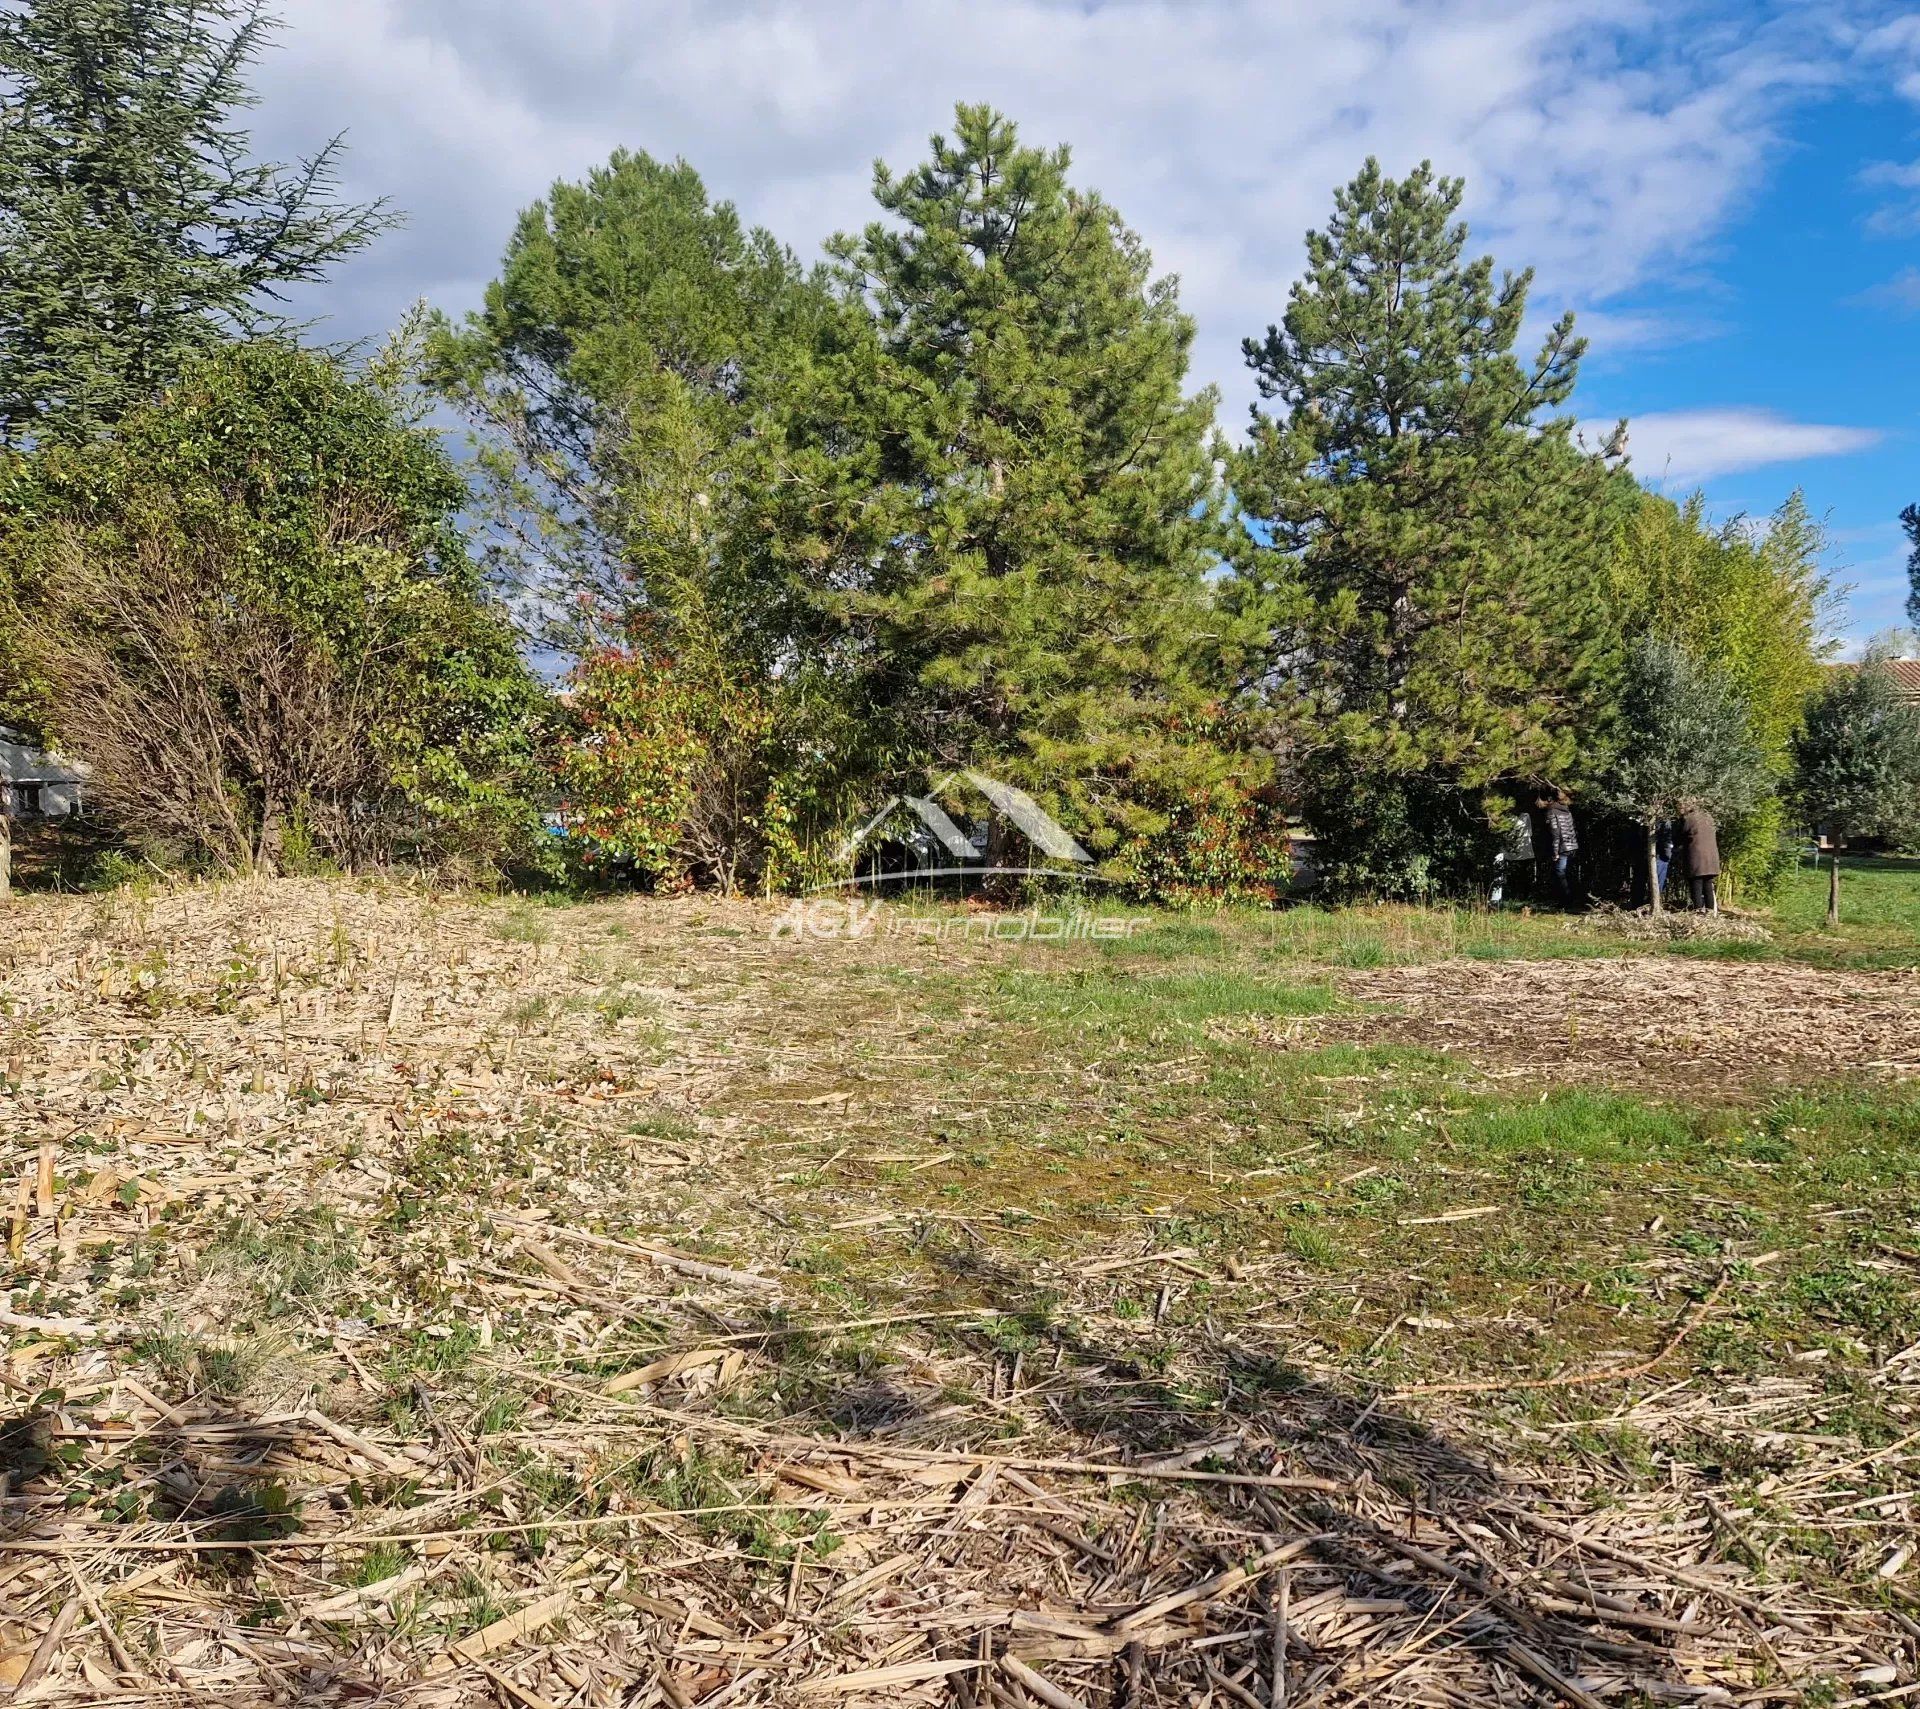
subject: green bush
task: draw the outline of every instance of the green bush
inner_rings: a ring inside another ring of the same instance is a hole
[[[1720,841],[1724,869],[1721,887],[1726,900],[1742,907],[1765,907],[1779,900],[1796,866],[1796,849],[1788,836],[1787,809],[1778,797],[1767,797],[1751,811],[1723,829]]]
[[[1275,903],[1286,894],[1292,879],[1292,846],[1288,822],[1276,789],[1247,789],[1231,779],[1171,808],[1160,831],[1137,836],[1124,844],[1106,870],[1142,900],[1169,907],[1209,907]]]
[[[525,846],[538,820],[529,795],[535,739],[545,699],[520,657],[511,628],[485,595],[457,522],[466,486],[433,432],[408,420],[385,391],[322,354],[262,341],[227,347],[192,364],[178,385],[85,449],[58,447],[13,457],[0,467],[0,554],[9,562],[11,586],[0,591],[0,650],[12,655],[10,704],[91,771],[90,802],[150,854],[222,871],[352,866],[402,859],[484,868]]]
[[[1505,838],[1486,799],[1424,776],[1323,780],[1308,788],[1305,817],[1315,836],[1314,859],[1320,895],[1329,900],[1381,900],[1423,902],[1484,893]]]
[[[675,890],[706,883],[728,893],[763,880],[787,827],[780,797],[777,688],[655,649],[606,647],[589,654],[575,673],[567,723],[553,758],[553,769],[572,850],[587,868],[623,867],[652,889]]]

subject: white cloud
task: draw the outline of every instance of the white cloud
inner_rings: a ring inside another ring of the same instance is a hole
[[[1891,76],[1895,92],[1909,101],[1920,103],[1920,14],[1903,12],[1884,23],[1865,31],[1859,39],[1857,56],[1876,71]]]
[[[1860,35],[1854,54],[1872,82],[1891,86],[1892,92],[1910,102],[1920,105],[1920,14],[1907,11]],[[1860,174],[1861,183],[1893,192],[1868,220],[1869,229],[1885,234],[1903,232],[1920,223],[1920,160],[1905,162],[1882,160],[1868,164]]]
[[[1667,348],[1717,337],[1726,330],[1724,324],[1706,316],[1603,310],[1581,310],[1577,320],[1578,331],[1589,340],[1591,356],[1602,359],[1621,353]]]
[[[1884,437],[1878,430],[1854,426],[1796,422],[1767,409],[1732,407],[1653,412],[1629,419],[1627,447],[1634,470],[1642,480],[1671,490],[1683,490],[1724,475],[1795,460],[1848,454],[1872,448]],[[1588,441],[1603,438],[1608,424],[1584,423]]]
[[[1324,221],[1332,191],[1372,151],[1397,171],[1425,156],[1467,179],[1475,234],[1505,266],[1537,265],[1541,308],[1599,304],[1702,250],[1759,182],[1792,103],[1842,74],[1849,53],[1818,9],[1782,3],[1726,24],[1707,0],[848,0],[280,0],[288,30],[262,70],[257,142],[284,158],[345,127],[351,193],[390,195],[412,223],[344,270],[318,302],[350,334],[376,332],[422,293],[455,310],[476,304],[517,212],[558,175],[579,176],[619,145],[688,158],[716,191],[809,255],[830,232],[868,220],[871,161],[915,163],[958,99],[989,99],[1017,117],[1028,140],[1074,144],[1077,180],[1100,189],[1145,236],[1200,324],[1195,379],[1222,383],[1234,425],[1252,394],[1238,346],[1282,311],[1307,227]]]
[[[1908,267],[1886,280],[1856,295],[1850,301],[1866,306],[1887,308],[1906,313],[1920,312],[1920,267]]]
[[[1860,182],[1866,186],[1888,190],[1892,194],[1867,218],[1868,229],[1882,235],[1903,234],[1920,226],[1920,160],[1905,163],[1885,161],[1871,163],[1859,173]]]

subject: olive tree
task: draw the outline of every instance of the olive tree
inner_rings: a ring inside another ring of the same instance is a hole
[[[1810,702],[1803,728],[1794,743],[1794,795],[1803,824],[1812,832],[1825,831],[1832,841],[1827,923],[1836,927],[1840,920],[1839,848],[1848,841],[1867,836],[1901,837],[1920,826],[1920,709],[1902,701],[1892,674],[1881,657],[1872,654],[1859,668],[1835,670]]]
[[[1617,708],[1616,755],[1603,787],[1608,801],[1640,822],[1645,833],[1644,856],[1654,913],[1663,909],[1655,852],[1657,822],[1698,804],[1719,817],[1745,811],[1767,791],[1770,782],[1764,756],[1754,736],[1745,703],[1728,675],[1700,662],[1674,641],[1655,637],[1636,640],[1627,651]]]

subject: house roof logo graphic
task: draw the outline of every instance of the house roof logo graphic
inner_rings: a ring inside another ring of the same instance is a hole
[[[938,846],[957,864],[946,866],[920,866],[904,871],[847,876],[813,888],[832,889],[895,882],[911,882],[937,876],[1023,875],[1062,870],[1056,867],[987,865],[982,853],[935,798],[962,780],[1016,826],[1034,849],[1051,861],[1085,869],[1093,866],[1093,856],[1060,824],[1023,791],[971,768],[944,777],[926,796],[895,795],[843,842],[836,855],[841,862],[851,864],[903,810],[912,816]],[[1075,876],[1093,876],[1083,870]]]

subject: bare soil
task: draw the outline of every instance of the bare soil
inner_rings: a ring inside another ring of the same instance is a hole
[[[1497,1077],[1746,1099],[1782,1085],[1805,1085],[1844,1075],[1904,1078],[1920,1074],[1920,977],[1911,972],[1837,972],[1786,963],[1725,961],[1663,955],[1600,959],[1459,961],[1345,973],[1338,987],[1371,1010],[1324,1023],[1324,1036],[1419,1045],[1448,1053]]]

